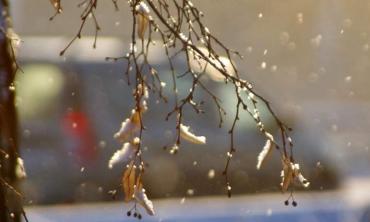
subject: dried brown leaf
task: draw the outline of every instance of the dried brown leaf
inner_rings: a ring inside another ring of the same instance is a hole
[[[122,181],[123,190],[125,195],[125,201],[128,202],[133,199],[135,184],[135,168],[134,163],[132,160],[128,167],[124,172],[123,176]]]
[[[136,10],[138,14],[137,19],[137,27],[138,35],[140,38],[140,39],[144,40],[144,36],[149,24],[149,15],[150,11],[148,6],[143,2],[141,2],[136,6]]]
[[[146,15],[142,14],[139,14],[138,17],[138,34],[139,38],[143,40],[144,38],[145,33],[148,27],[149,21],[149,20]]]
[[[57,13],[61,13],[62,12],[61,1],[62,0],[50,0],[51,3],[54,8],[57,12]]]
[[[131,116],[131,122],[137,126],[140,126],[140,121],[141,123],[140,118],[140,113],[136,111],[134,111]]]
[[[283,169],[281,174],[282,180],[281,185],[283,193],[284,192],[286,192],[289,186],[293,181],[294,177],[294,169],[292,168],[292,164],[288,158],[284,158],[282,164],[283,162]]]

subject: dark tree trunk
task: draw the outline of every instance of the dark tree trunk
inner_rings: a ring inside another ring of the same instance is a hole
[[[0,185],[0,222],[15,221],[20,221],[20,200],[9,187],[17,188],[17,178],[15,172],[15,168],[17,163],[18,149],[17,115],[14,101],[15,97],[14,89],[12,87],[16,71],[16,65],[14,59],[14,52],[11,46],[11,41],[7,36],[11,24],[9,12],[9,5],[8,0],[0,0],[0,27],[1,31],[0,36],[0,147],[1,151],[0,164],[1,168],[0,173],[1,180]]]

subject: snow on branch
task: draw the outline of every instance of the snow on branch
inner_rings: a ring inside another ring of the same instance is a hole
[[[247,113],[253,120],[257,128],[266,139],[265,145],[257,158],[257,169],[261,168],[275,149],[283,161],[282,191],[286,191],[291,186],[292,182],[296,177],[306,188],[310,183],[300,173],[299,165],[294,161],[293,152],[293,143],[289,134],[292,129],[287,126],[273,110],[268,100],[255,91],[252,84],[247,79],[242,79],[233,57],[243,59],[240,53],[228,47],[211,32],[203,20],[204,14],[189,0],[128,0],[132,21],[130,46],[122,57],[107,57],[107,61],[124,61],[126,65],[123,73],[126,78],[127,83],[133,90],[132,98],[134,102],[133,112],[124,119],[119,130],[114,136],[124,147],[114,153],[108,164],[110,168],[119,163],[130,164],[124,167],[124,175],[122,181],[126,201],[135,201],[133,209],[136,215],[142,215],[137,211],[136,204],[142,205],[150,216],[154,214],[153,204],[149,200],[143,187],[141,179],[145,171],[145,163],[141,151],[144,130],[156,130],[145,128],[143,118],[146,111],[150,111],[148,104],[149,95],[158,97],[160,101],[170,106],[170,112],[165,116],[168,122],[171,116],[175,116],[176,121],[174,128],[176,133],[170,153],[174,154],[178,152],[182,139],[198,144],[205,144],[207,139],[203,136],[198,136],[190,131],[190,127],[182,124],[188,118],[184,114],[184,107],[190,107],[198,114],[203,113],[203,102],[195,99],[195,93],[201,92],[208,96],[218,111],[218,125],[222,128],[226,113],[221,101],[205,83],[206,77],[220,84],[230,84],[233,88],[236,104],[232,123],[229,127],[230,144],[226,156],[226,162],[223,172],[225,179],[225,190],[230,198],[232,186],[229,180],[229,169],[233,155],[237,149],[235,142],[235,131],[242,112]],[[154,45],[158,44],[158,40],[162,45],[166,60],[169,66],[172,83],[172,92],[168,95],[164,95],[163,88],[166,84],[162,81],[162,77],[150,61],[149,56]],[[83,8],[81,15],[81,25],[76,35],[60,54],[63,55],[76,39],[81,38],[81,32],[84,27],[88,16],[92,16],[95,27],[95,40],[93,46],[96,47],[97,34],[100,29],[95,14],[98,0],[85,0],[78,6]],[[280,131],[274,136],[265,127],[264,121],[260,116],[260,106],[266,107]],[[178,82],[184,75],[192,80],[192,84],[187,94],[181,98],[178,92]],[[185,62],[185,72],[181,73],[175,69],[174,62],[175,58],[182,58]],[[61,12],[60,0],[51,0],[57,13]],[[119,0],[112,0],[115,9],[119,11]],[[130,217],[132,209],[127,213]],[[137,138],[135,143],[133,138]]]

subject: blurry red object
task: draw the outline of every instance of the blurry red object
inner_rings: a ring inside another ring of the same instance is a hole
[[[93,131],[92,126],[88,118],[85,113],[77,111],[68,112],[64,117],[62,121],[63,121],[63,129],[67,137],[68,142],[67,144],[68,148],[75,154],[77,159],[81,161],[81,164],[92,163],[96,159],[97,155],[96,142],[95,135]]]

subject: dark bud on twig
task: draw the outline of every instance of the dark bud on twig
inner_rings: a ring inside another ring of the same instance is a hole
[[[293,201],[292,204],[295,208],[297,205],[298,205],[296,201]]]

